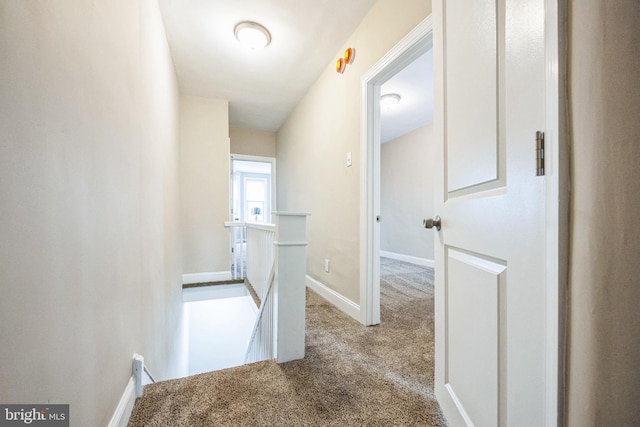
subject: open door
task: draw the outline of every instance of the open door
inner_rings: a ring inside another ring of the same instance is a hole
[[[536,176],[536,131],[545,131],[545,0],[433,0],[435,103],[435,135],[441,145],[437,160],[435,212],[427,223],[435,234],[436,291],[436,361],[435,384],[437,398],[451,426],[548,426],[547,375],[547,337],[545,231],[545,176]]]

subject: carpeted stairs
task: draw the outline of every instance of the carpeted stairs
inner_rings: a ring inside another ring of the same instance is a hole
[[[433,270],[383,258],[381,268],[381,325],[374,327],[364,327],[309,290],[307,294],[307,330],[305,359],[278,365],[269,361],[168,381],[146,386],[143,397],[137,400],[129,423],[129,427],[150,426],[440,426],[446,425],[433,393]]]

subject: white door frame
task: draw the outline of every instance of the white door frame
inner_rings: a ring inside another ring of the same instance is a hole
[[[546,124],[545,134],[546,178],[546,243],[546,360],[545,397],[546,427],[554,427],[562,424],[564,336],[564,287],[567,282],[568,260],[568,204],[569,200],[568,153],[565,141],[565,124],[560,115],[562,103],[560,96],[564,89],[564,65],[560,60],[565,47],[561,42],[564,33],[563,18],[564,10],[558,7],[558,0],[545,0]],[[432,19],[430,15],[425,19],[373,66],[361,79],[361,160],[360,213],[360,322],[366,325],[380,324],[380,225],[376,218],[380,216],[380,116],[379,101],[381,85],[432,46]],[[438,214],[425,212],[425,215]]]
[[[546,258],[546,407],[546,427],[553,427],[564,424],[564,385],[565,321],[566,299],[565,289],[568,283],[569,251],[569,196],[569,170],[570,160],[567,141],[567,127],[561,111],[565,111],[565,99],[560,95],[565,93],[566,79],[566,70],[564,60],[566,48],[565,36],[566,30],[566,8],[564,0],[545,0],[545,17],[546,127],[545,131],[546,213],[546,240],[545,244]]]
[[[360,322],[366,325],[380,324],[380,227],[378,219],[380,214],[380,107],[380,86],[432,47],[432,21],[430,16],[424,20],[370,69],[361,80],[361,159],[360,216]]]

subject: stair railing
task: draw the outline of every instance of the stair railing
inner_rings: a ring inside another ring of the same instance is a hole
[[[246,278],[249,283],[255,292],[260,301],[264,300],[267,294],[267,288],[270,280],[269,276],[273,266],[275,257],[274,243],[276,231],[276,224],[264,224],[246,223]]]
[[[260,306],[248,345],[245,357],[245,363],[251,363],[275,358],[275,340],[273,322],[274,311],[273,296],[273,286],[275,274],[275,264],[273,264],[269,276],[265,294],[261,299]]]
[[[231,279],[246,279],[246,257],[247,253],[246,240],[246,222],[232,221],[230,222],[225,222],[225,227],[230,229],[230,265]]]
[[[254,279],[261,284],[253,286],[261,300],[260,307],[248,347],[245,359],[246,363],[275,358],[278,363],[304,358],[305,346],[305,312],[306,294],[305,288],[306,266],[306,218],[308,214],[275,212],[274,240],[271,245],[273,256],[269,256],[265,242],[267,238],[256,239],[256,252],[251,256],[253,245],[249,243],[253,231],[265,232],[269,226],[261,225],[247,224],[247,278],[255,273]],[[256,270],[259,265],[261,271]]]

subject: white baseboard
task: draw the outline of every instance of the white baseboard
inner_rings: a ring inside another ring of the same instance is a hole
[[[127,427],[135,401],[135,383],[133,375],[128,382],[124,392],[108,425],[108,427]]]
[[[182,274],[183,285],[200,283],[215,282],[220,281],[231,280],[231,271],[221,271],[219,272],[210,272],[200,273]]]
[[[391,252],[381,250],[379,253],[381,257],[384,257],[414,264],[427,267],[434,268],[435,262],[431,259],[417,257]]]
[[[314,291],[329,302],[359,322],[361,317],[360,306],[352,301],[326,286],[326,285],[314,279],[307,275],[306,278],[306,286]]]

